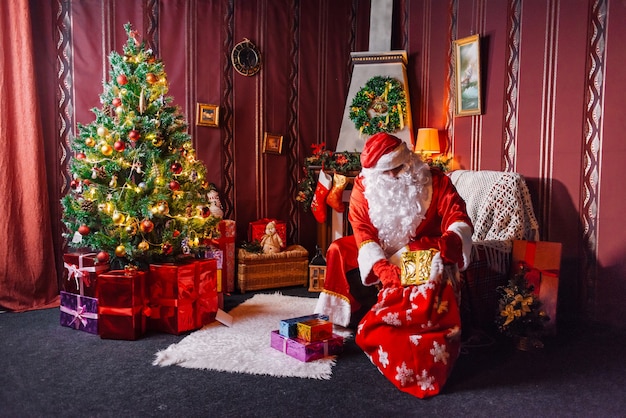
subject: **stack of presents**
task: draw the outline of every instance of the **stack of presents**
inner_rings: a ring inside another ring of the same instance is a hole
[[[109,270],[109,264],[98,261],[95,253],[68,253],[64,255],[64,264],[67,274],[64,289],[61,293],[60,319],[61,325],[98,335],[102,338],[113,339],[136,340],[149,331],[178,334],[199,328],[214,321],[218,308],[223,308],[223,292],[233,292],[235,286],[234,275],[235,221],[223,220],[219,225],[221,236],[214,247],[201,254],[204,258],[173,264],[151,264],[146,271],[128,268],[124,270]]]
[[[343,337],[333,333],[333,323],[328,321],[328,316],[316,314],[306,316],[281,320],[279,325],[279,329],[271,331],[271,347],[303,362],[307,362],[338,354],[342,352],[343,348]]]

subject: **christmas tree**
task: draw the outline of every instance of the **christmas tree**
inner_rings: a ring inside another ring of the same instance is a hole
[[[213,186],[206,180],[206,167],[196,158],[184,118],[177,107],[171,105],[171,98],[167,97],[168,83],[163,63],[140,40],[130,24],[125,24],[128,42],[123,47],[124,56],[112,51],[109,56],[110,81],[103,81],[104,92],[100,95],[101,109],[94,108],[95,121],[87,125],[78,124],[78,135],[71,143],[73,154],[69,167],[72,175],[70,191],[62,200],[64,210],[63,221],[69,231],[66,236],[71,247],[100,251],[99,259],[110,257],[113,268],[131,264],[143,267],[152,262],[173,261],[180,257],[191,256],[211,243],[218,235],[217,226],[221,218],[212,214],[209,192],[215,193]]]

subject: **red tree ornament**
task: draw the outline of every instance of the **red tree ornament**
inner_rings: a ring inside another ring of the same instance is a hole
[[[104,251],[100,251],[96,256],[96,259],[101,263],[105,263],[109,262],[110,257],[108,253]]]
[[[134,142],[138,140],[140,138],[140,134],[139,131],[133,129],[133,130],[130,131],[128,135],[129,139]]]
[[[179,185],[178,181],[173,180],[169,183],[169,187],[172,191],[176,191],[180,189],[180,183]]]
[[[114,149],[119,152],[120,152],[124,151],[125,147],[125,145],[124,141],[119,140],[114,143]]]
[[[182,172],[183,168],[182,164],[178,162],[176,162],[172,164],[170,168],[173,173],[175,174],[179,174]]]
[[[147,219],[144,219],[140,224],[140,228],[141,232],[146,233],[150,233],[154,228],[154,226],[153,222]]]

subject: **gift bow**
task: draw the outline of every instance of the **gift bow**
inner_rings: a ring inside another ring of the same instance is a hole
[[[83,261],[84,257],[93,256],[97,253],[88,253],[79,255],[79,265],[71,264],[64,262],[64,266],[68,271],[68,280],[74,277],[76,284],[76,289],[81,289],[80,292],[81,296],[83,294],[81,286],[81,280],[88,286],[90,286],[90,278],[89,274],[83,274],[90,272],[97,272],[96,267],[83,267]]]
[[[68,280],[70,280],[74,278],[76,282],[76,287],[78,290],[79,286],[79,281],[84,275],[83,270],[76,265],[67,263],[64,262],[64,266],[68,271]]]
[[[73,320],[68,324],[70,326],[76,323],[75,328],[78,329],[80,325],[77,321],[80,321],[84,327],[87,325],[88,319],[98,319],[97,313],[89,312],[86,311],[86,305],[78,305],[76,309],[72,309],[62,305],[61,304],[60,309],[63,312],[73,316]]]

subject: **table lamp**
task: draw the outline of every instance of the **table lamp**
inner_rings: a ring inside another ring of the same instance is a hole
[[[417,153],[426,155],[440,153],[439,138],[438,130],[434,128],[419,128],[418,131],[414,152]]]

